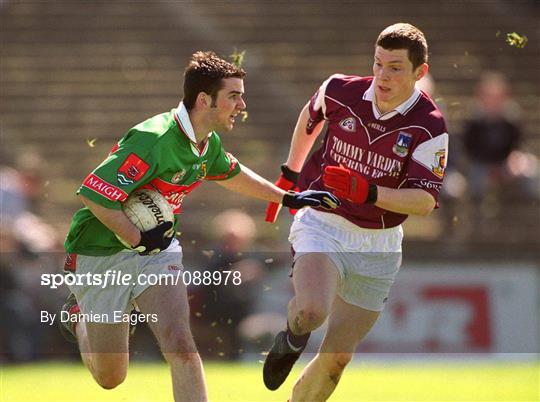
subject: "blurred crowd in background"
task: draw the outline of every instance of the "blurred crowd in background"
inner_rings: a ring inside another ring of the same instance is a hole
[[[461,232],[463,242],[470,237],[481,237],[503,228],[505,224],[504,219],[516,215],[511,209],[524,206],[532,211],[531,219],[535,219],[534,211],[539,209],[540,187],[540,166],[538,156],[524,146],[525,137],[532,134],[527,134],[521,124],[522,111],[503,72],[485,70],[482,73],[475,86],[474,96],[467,108],[467,113],[460,130],[450,133],[450,150],[442,194],[446,224],[446,233],[449,237],[457,230]],[[419,87],[437,100],[437,93],[433,76],[429,75],[419,83]],[[453,223],[458,208],[466,212],[459,226]],[[444,112],[444,102],[441,106]]]

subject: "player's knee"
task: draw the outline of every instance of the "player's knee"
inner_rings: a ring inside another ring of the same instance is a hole
[[[183,363],[188,363],[199,358],[196,347],[191,334],[188,328],[181,328],[177,327],[170,328],[164,331],[161,337],[160,346],[166,360],[171,364],[178,362]]]
[[[344,370],[347,365],[352,359],[353,355],[350,353],[341,352],[339,353],[323,353],[323,360],[327,370],[329,378],[336,384],[338,383]]]
[[[352,353],[344,352],[322,352],[319,354],[319,358],[323,363],[323,364],[328,370],[335,371],[341,371],[349,364],[352,359],[353,355]]]
[[[353,355],[352,353],[341,352],[339,353],[331,353],[330,355],[331,359],[330,359],[332,367],[337,370],[343,371],[344,368],[349,364],[352,359]]]
[[[103,388],[108,390],[116,388],[119,385],[125,380],[126,376],[126,371],[122,370],[117,370],[115,371],[103,372],[99,372],[94,376],[97,383]]]
[[[167,362],[172,366],[178,365],[185,366],[198,365],[200,361],[199,353],[195,351],[191,352],[180,352],[164,352],[163,354]]]
[[[324,307],[318,304],[314,303],[306,306],[299,311],[299,323],[302,329],[310,331],[317,328],[323,324],[327,317],[328,313]]]

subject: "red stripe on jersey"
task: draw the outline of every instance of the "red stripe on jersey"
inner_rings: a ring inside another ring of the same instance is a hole
[[[163,180],[158,177],[154,178],[149,184],[142,186],[142,188],[146,188],[155,189],[160,193],[165,196],[168,194],[188,191],[192,191],[196,187],[201,184],[201,181],[197,181],[188,186],[184,185],[179,185],[167,182]]]
[[[205,179],[208,180],[221,180],[227,178],[230,173],[235,169],[238,163],[238,162],[235,157],[231,154],[227,152],[226,154],[229,159],[230,163],[230,165],[229,170],[225,173],[220,175],[212,176],[206,176]]]
[[[110,184],[99,177],[92,173],[85,178],[85,179],[82,185],[95,192],[112,201],[119,201],[121,202],[127,199],[128,194],[119,188]]]
[[[201,184],[202,184],[202,181],[197,181],[188,186],[182,185],[178,185],[167,182],[159,178],[154,178],[150,183],[143,186],[140,188],[147,188],[156,190],[163,195],[168,202],[173,208],[173,213],[178,215],[181,211],[181,206],[184,198],[188,194]]]

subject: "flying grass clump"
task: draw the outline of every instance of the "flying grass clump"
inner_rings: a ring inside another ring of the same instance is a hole
[[[510,46],[514,46],[518,48],[524,48],[528,41],[528,39],[525,35],[521,35],[515,32],[510,32],[512,33],[507,33],[506,40],[506,41]]]

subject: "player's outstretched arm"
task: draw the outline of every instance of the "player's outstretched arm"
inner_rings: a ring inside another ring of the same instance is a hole
[[[252,171],[248,168],[242,165],[240,173],[230,179],[216,182],[229,190],[234,191],[247,196],[281,204],[287,207],[298,209],[308,206],[312,206],[316,207],[321,206],[328,209],[333,209],[339,206],[340,202],[335,196],[328,192],[324,191],[305,191],[300,193],[286,192]]]
[[[248,196],[277,203],[281,203],[282,199],[286,192],[243,165],[241,165],[241,172],[228,180],[216,181],[216,183],[229,190]]]

